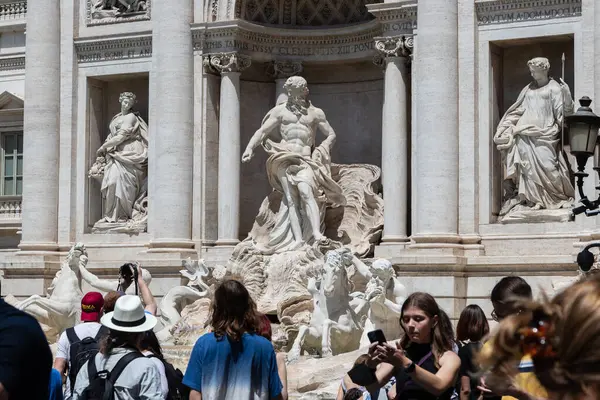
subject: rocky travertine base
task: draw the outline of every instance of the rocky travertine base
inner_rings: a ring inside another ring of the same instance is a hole
[[[290,399],[305,400],[332,400],[336,399],[337,392],[342,378],[361,354],[366,353],[367,347],[356,351],[326,358],[303,357],[287,366],[288,382],[288,393]],[[176,367],[185,372],[193,346],[163,346],[163,352],[166,358]]]

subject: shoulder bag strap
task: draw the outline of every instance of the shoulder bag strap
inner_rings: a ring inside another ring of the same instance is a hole
[[[96,376],[97,372],[95,357],[91,357],[88,361],[88,382],[92,382],[90,381]]]
[[[127,354],[120,359],[115,366],[110,372],[109,380],[114,386],[114,384],[120,375],[129,363],[135,359],[145,357],[140,353],[136,351]]]
[[[72,343],[80,341],[80,340],[75,331],[73,327],[66,329],[66,333],[69,343],[72,344]]]

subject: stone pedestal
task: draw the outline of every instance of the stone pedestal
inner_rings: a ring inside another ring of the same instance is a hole
[[[156,69],[152,75],[156,82],[154,87],[158,93],[155,99],[156,103],[153,107],[156,112],[154,120],[150,119],[150,124],[154,124],[154,135],[149,139],[156,142],[150,148],[154,150],[149,159],[149,163],[153,164],[149,179],[153,181],[149,214],[152,232],[151,251],[161,251],[167,249],[188,249],[194,247],[191,238],[193,163],[193,52],[190,25],[193,13],[191,0],[175,0],[167,4],[159,2],[154,5],[154,12],[162,17],[153,19],[154,56],[156,61],[153,65]]]
[[[287,94],[283,87],[287,79],[292,76],[300,74],[303,69],[302,63],[298,61],[292,61],[287,60],[283,61],[275,61],[271,64],[269,73],[275,78],[276,91],[275,91],[276,105],[287,101]]]
[[[407,231],[408,189],[408,128],[407,83],[409,79],[407,68],[412,47],[412,38],[388,37],[376,39],[376,48],[384,57],[385,78],[384,99],[382,114],[382,180],[384,195],[384,228],[382,243],[406,243],[408,239]]]
[[[240,76],[242,71],[250,66],[251,61],[249,57],[233,53],[225,53],[210,56],[210,65],[221,73],[219,129],[218,191],[218,234],[217,245],[236,245],[239,241],[240,170],[241,161],[240,138]]]
[[[58,251],[57,238],[58,233],[59,141],[60,73],[60,9],[59,2],[42,0],[33,0],[28,3],[26,33],[27,37],[25,77],[24,130],[24,152],[22,234],[22,240],[19,246],[23,251]]]
[[[458,37],[457,0],[420,0],[418,6],[418,33],[415,54],[415,67],[413,72],[416,76],[414,88],[416,92],[416,148],[414,163],[417,179],[414,184],[418,201],[414,204],[415,208],[412,239],[418,244],[422,243],[428,247],[436,247],[440,244],[446,245],[459,243],[458,228],[458,166],[459,162],[458,139],[458,72],[456,67],[458,59]]]

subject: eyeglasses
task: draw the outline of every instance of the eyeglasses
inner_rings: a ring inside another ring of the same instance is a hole
[[[510,313],[506,315],[498,315],[496,311],[497,310],[492,310],[491,315],[492,319],[496,322],[498,322],[503,319],[509,315],[511,315]],[[518,315],[523,311],[519,309],[515,314]]]
[[[496,322],[499,322],[499,318],[495,310],[492,310],[491,315],[492,319]]]

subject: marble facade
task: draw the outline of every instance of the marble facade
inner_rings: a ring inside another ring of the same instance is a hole
[[[183,283],[179,273],[182,258],[204,259],[209,264],[224,264],[238,242],[248,236],[263,198],[271,190],[264,172],[265,155],[258,151],[251,165],[240,165],[242,144],[246,144],[268,110],[286,100],[281,86],[290,75],[302,75],[309,83],[311,99],[322,108],[339,137],[331,157],[342,164],[367,163],[381,167],[384,203],[384,232],[372,256],[390,259],[407,291],[430,291],[454,319],[468,303],[479,303],[489,315],[491,306],[486,299],[494,283],[502,276],[517,273],[531,281],[535,289],[549,289],[555,277],[576,276],[575,255],[587,243],[600,238],[600,219],[580,217],[566,222],[529,222],[506,224],[497,222],[502,198],[500,154],[492,141],[498,122],[527,81],[521,58],[548,57],[552,65],[560,66],[560,53],[567,53],[566,79],[576,100],[587,94],[598,114],[600,99],[600,24],[600,4],[592,0],[414,0],[370,1],[343,10],[327,0],[328,7],[316,6],[317,1],[302,2],[302,9],[293,9],[293,1],[211,0],[132,1],[132,9],[107,10],[106,1],[82,0],[0,2],[0,133],[23,131],[22,194],[0,196],[0,266],[3,295],[10,293],[20,299],[44,292],[70,247],[77,242],[85,242],[90,261],[88,267],[101,277],[117,276],[116,266],[136,258],[155,276],[150,287],[159,298]],[[148,125],[148,221],[147,232],[94,234],[91,230],[103,211],[98,188],[87,174],[104,139],[120,92],[135,92],[139,112]],[[594,193],[595,179],[585,180],[586,194]]]

